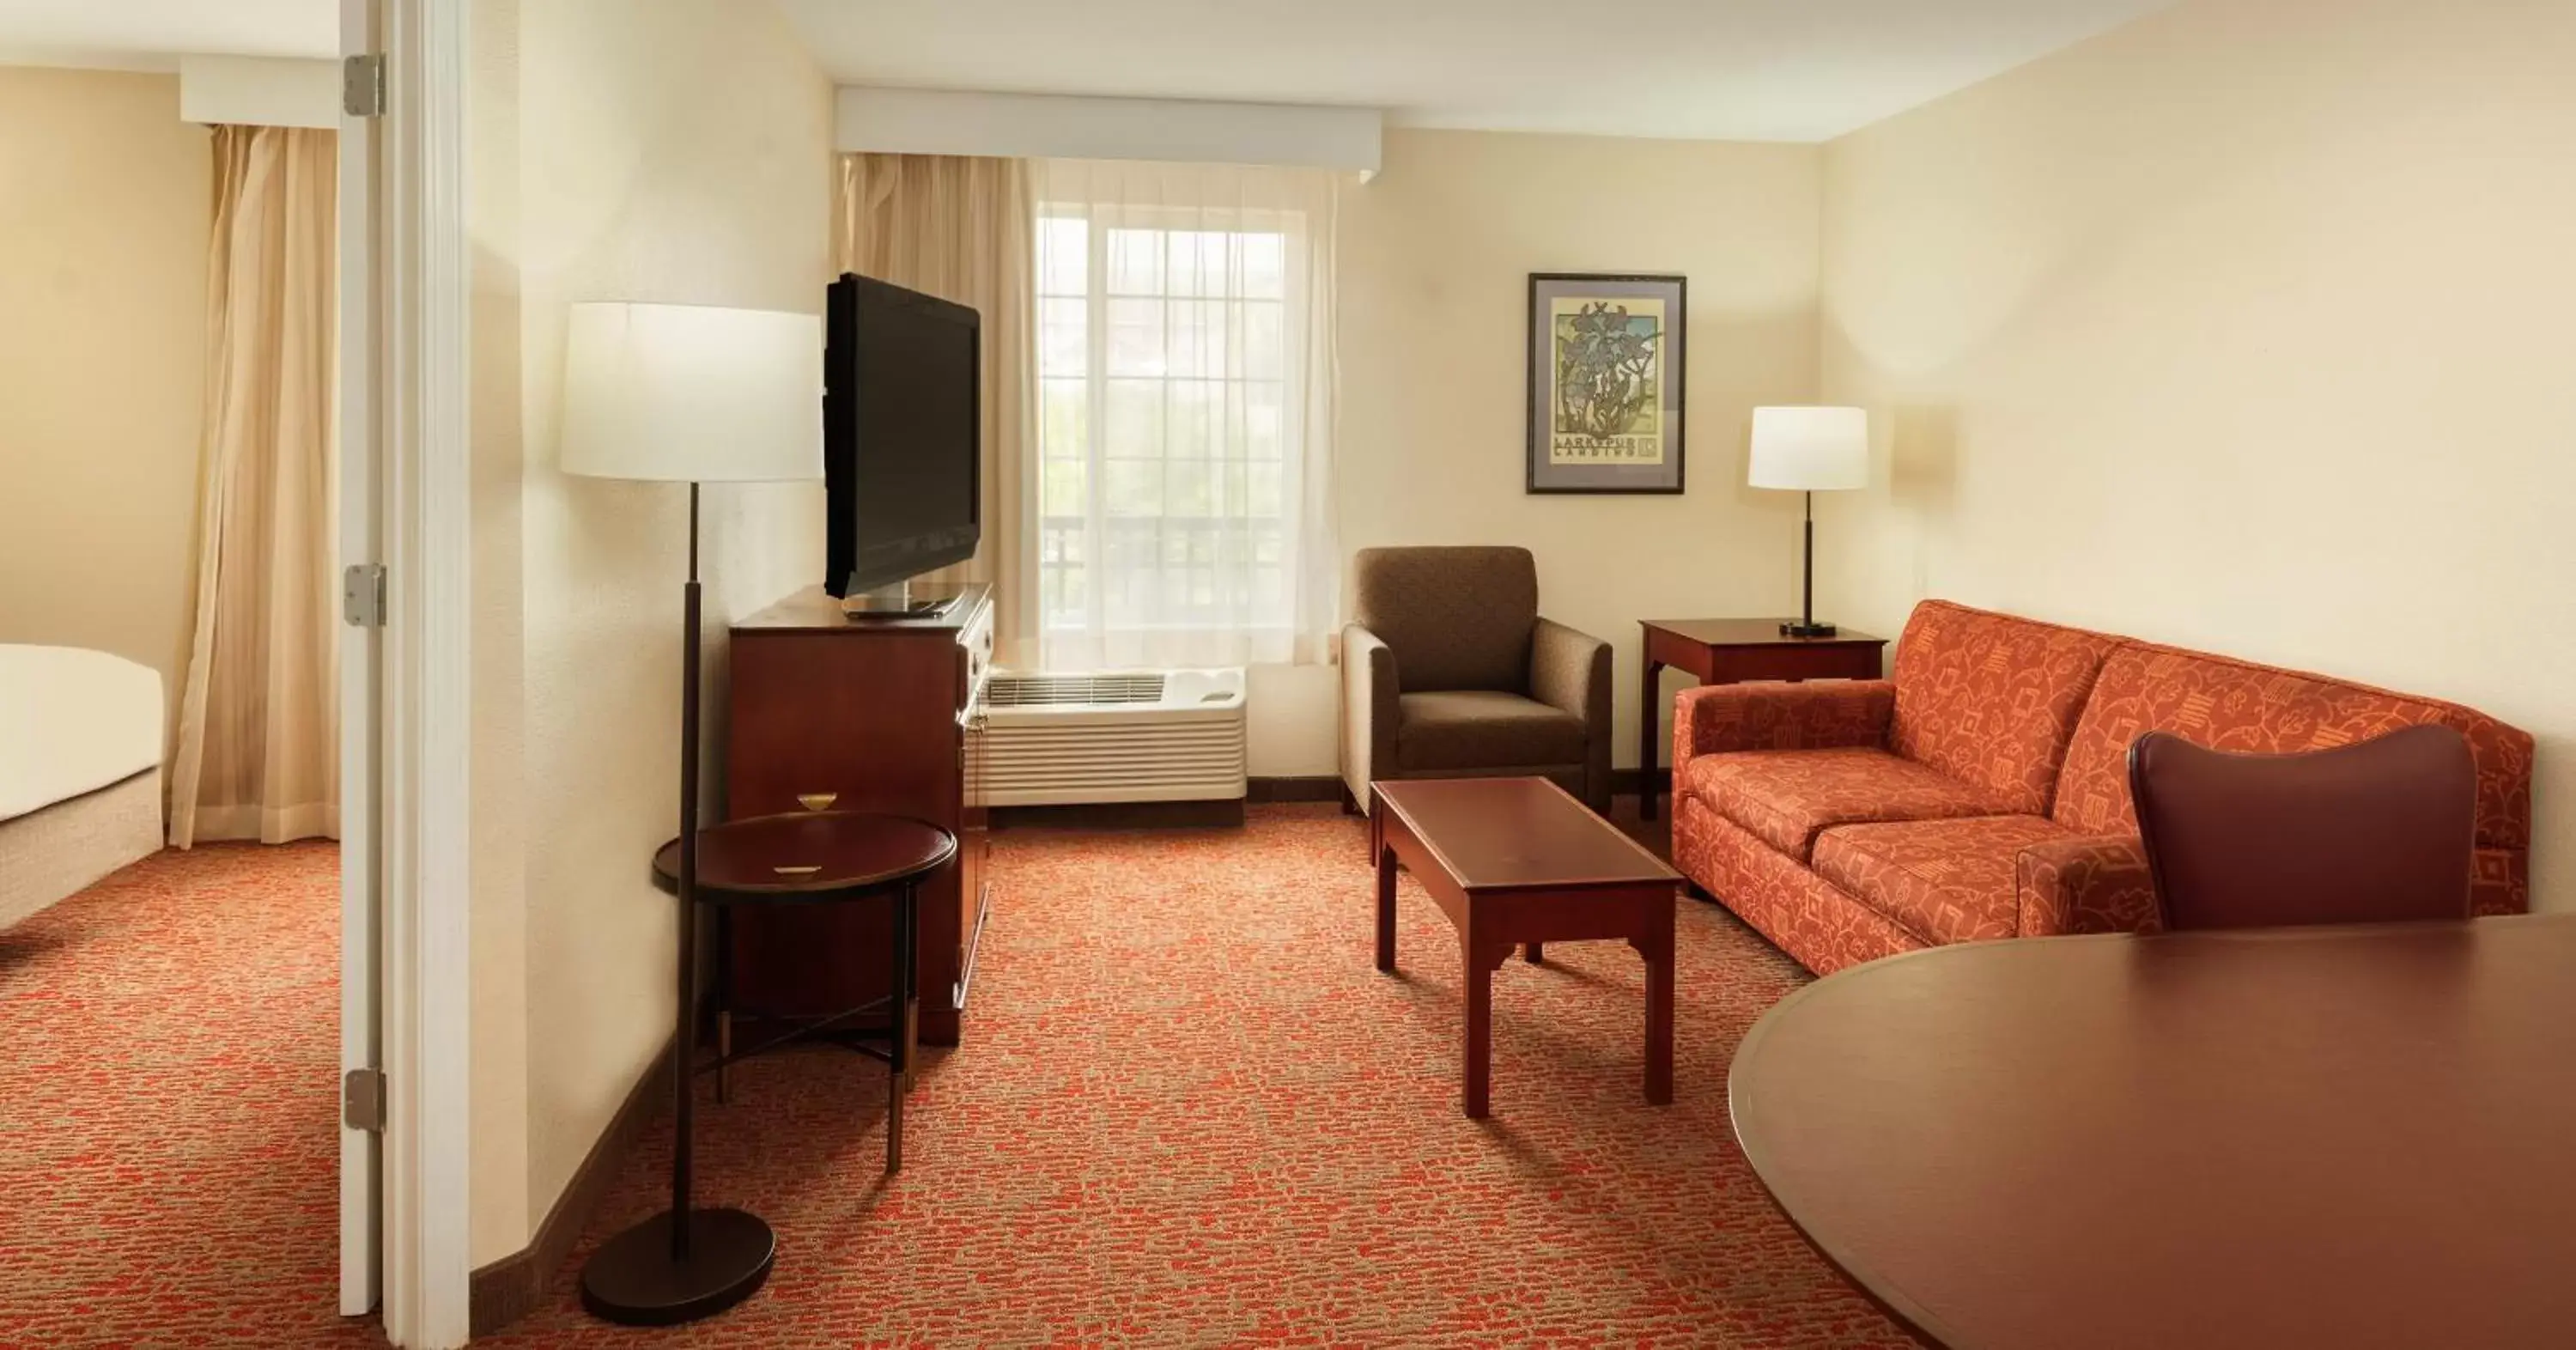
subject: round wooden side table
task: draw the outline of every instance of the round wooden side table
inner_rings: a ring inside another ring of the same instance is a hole
[[[718,909],[718,1057],[693,1067],[693,1073],[717,1073],[719,1102],[727,1098],[724,1070],[732,1064],[797,1041],[826,1037],[890,1066],[886,1172],[900,1169],[904,1095],[911,1082],[918,1018],[918,884],[954,859],[959,843],[951,832],[911,818],[858,812],[815,810],[735,820],[700,832],[696,901]],[[739,1053],[732,1048],[729,944],[724,935],[732,908],[740,905],[851,903],[889,896],[897,903],[891,995],[824,1016],[787,1019],[792,1028]],[[847,1023],[882,1009],[891,1013],[884,1049],[848,1040]],[[678,841],[673,839],[653,860],[656,883],[677,893]]]
[[[583,1268],[583,1301],[598,1315],[629,1324],[669,1324],[709,1315],[746,1298],[764,1283],[774,1258],[774,1235],[758,1217],[737,1209],[691,1209],[692,1123],[685,1083],[697,1074],[716,1072],[721,1102],[728,1065],[799,1040],[823,1037],[888,1064],[889,1078],[886,1172],[900,1168],[904,1099],[911,1073],[917,1024],[918,884],[956,857],[956,836],[919,820],[878,814],[814,809],[728,822],[698,831],[693,892],[696,902],[716,909],[719,935],[719,1041],[715,1059],[698,1062],[690,997],[680,1000],[674,1070],[680,1079],[673,1159],[673,1208],[610,1239]],[[789,1029],[743,1052],[732,1049],[729,973],[721,970],[730,909],[736,905],[853,903],[890,897],[896,906],[891,995],[821,1017],[789,1019]],[[657,852],[652,865],[657,886],[679,895],[682,850],[676,838]],[[850,1021],[881,1011],[888,1013],[884,1049],[857,1042]]]

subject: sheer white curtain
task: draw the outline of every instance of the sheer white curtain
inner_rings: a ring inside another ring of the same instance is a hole
[[[1050,160],[1035,167],[1040,422],[1039,655],[1043,669],[1069,671],[1137,666],[1325,661],[1338,616],[1339,584],[1330,495],[1336,413],[1333,305],[1337,178],[1323,170]]]

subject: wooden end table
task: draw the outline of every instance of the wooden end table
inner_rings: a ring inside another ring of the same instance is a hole
[[[1392,973],[1396,959],[1395,896],[1398,864],[1412,871],[1460,936],[1466,999],[1463,1110],[1470,1120],[1489,1115],[1491,976],[1518,945],[1532,964],[1543,962],[1543,944],[1554,941],[1626,940],[1646,961],[1645,1094],[1648,1103],[1665,1106],[1672,1100],[1674,912],[1679,875],[1547,778],[1383,780],[1372,784],[1371,852],[1376,864],[1376,965]]]
[[[1666,789],[1659,750],[1659,675],[1666,666],[1687,671],[1705,685],[1763,680],[1875,679],[1883,675],[1882,652],[1888,640],[1844,629],[1832,637],[1801,638],[1781,634],[1782,619],[1643,620],[1639,724],[1640,816],[1647,821],[1657,817],[1657,795]]]
[[[718,1102],[729,1099],[726,1069],[738,1062],[800,1040],[825,1039],[886,1063],[889,1071],[886,1173],[901,1168],[905,1096],[913,1078],[918,1032],[918,902],[920,885],[956,857],[959,842],[951,832],[918,820],[870,813],[814,810],[736,820],[704,829],[699,834],[696,900],[717,910],[717,1055],[710,1063],[687,1064],[691,1073],[716,1073]],[[742,906],[843,904],[888,899],[896,909],[896,929],[889,955],[891,995],[820,1017],[775,1019],[791,1028],[743,1051],[732,1046],[734,1003],[728,950],[733,909]],[[656,883],[676,891],[679,845],[673,839],[653,859]],[[882,1009],[888,1022],[884,1033],[859,1031],[849,1024]],[[880,1033],[887,1043],[882,1049],[864,1041]]]

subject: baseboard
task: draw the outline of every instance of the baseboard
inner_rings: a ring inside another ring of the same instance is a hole
[[[472,1271],[469,1288],[470,1332],[477,1339],[494,1333],[539,1307],[549,1295],[554,1280],[639,1138],[646,1123],[663,1104],[671,1086],[672,1050],[667,1043],[639,1079],[538,1227],[527,1247]]]
[[[1334,775],[1312,776],[1255,777],[1248,780],[1247,801],[1251,803],[1286,803],[1335,802],[1341,800],[1345,789],[1342,778]]]
[[[1208,827],[1239,827],[1245,822],[1243,800],[1111,803],[992,807],[992,828],[1156,829]]]

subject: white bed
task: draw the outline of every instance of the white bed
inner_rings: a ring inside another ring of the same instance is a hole
[[[74,648],[0,644],[0,928],[6,928],[162,847],[161,761],[164,709],[161,676],[150,668],[108,653]]]

